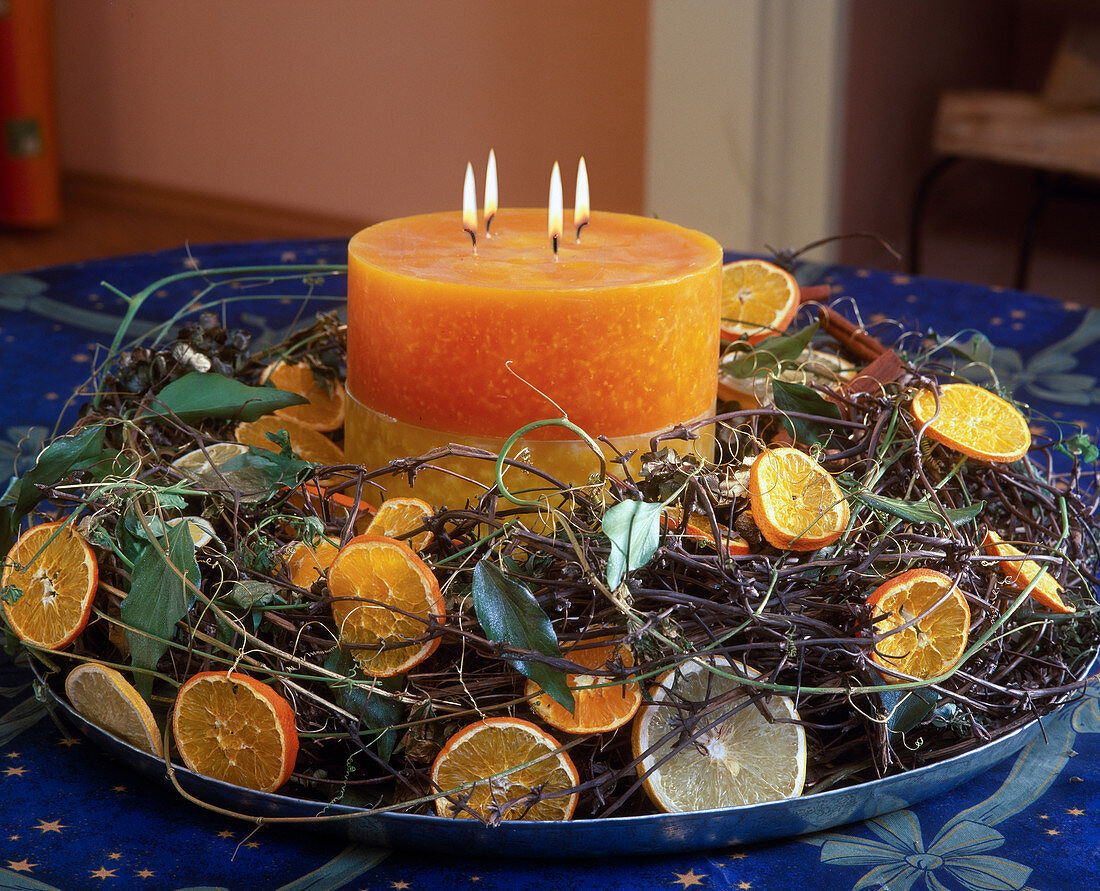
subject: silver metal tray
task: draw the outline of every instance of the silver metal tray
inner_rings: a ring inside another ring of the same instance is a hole
[[[334,805],[240,788],[175,766],[174,774],[181,788],[204,803],[268,822],[324,817],[295,825],[375,846],[477,855],[524,857],[584,857],[685,852],[797,836],[863,820],[906,807],[959,786],[1022,749],[1041,734],[1039,722],[1033,722],[965,754],[901,774],[853,786],[761,804],[678,814],[664,814],[559,822],[511,821],[492,828],[473,820],[403,813],[375,813],[344,805]],[[162,784],[170,784],[164,762],[128,744],[87,721],[45,681],[47,704],[98,746],[144,776]]]

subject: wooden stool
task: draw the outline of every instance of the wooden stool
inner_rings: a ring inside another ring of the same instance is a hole
[[[1028,168],[1035,172],[1033,192],[1017,251],[1015,288],[1026,288],[1031,253],[1042,210],[1051,198],[1071,196],[1100,201],[1100,76],[1100,31],[1072,30],[1063,42],[1041,95],[1002,91],[947,92],[941,96],[935,120],[933,146],[939,157],[921,178],[912,202],[909,237],[909,268],[919,273],[922,223],[931,191],[942,175],[963,158]]]

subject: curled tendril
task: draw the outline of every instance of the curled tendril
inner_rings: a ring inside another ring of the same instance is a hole
[[[520,438],[534,430],[551,426],[562,426],[574,433],[586,443],[598,457],[600,462],[599,478],[601,482],[606,478],[606,460],[598,443],[585,431],[577,425],[565,418],[541,420],[527,424],[512,434],[505,442],[498,455],[495,468],[496,484],[503,497],[517,506],[539,508],[543,507],[543,502],[519,498],[506,487],[503,480],[503,469],[509,451]]]

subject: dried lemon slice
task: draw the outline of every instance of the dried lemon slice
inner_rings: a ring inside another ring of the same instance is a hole
[[[734,676],[734,664],[721,657],[689,661],[661,676],[652,692],[652,702],[642,708],[635,719],[632,737],[633,749],[647,794],[662,811],[681,812],[736,806],[794,797],[800,794],[805,783],[807,754],[805,732],[789,697],[770,695],[764,703],[773,720],[769,721],[757,706],[749,701]],[[736,662],[737,672],[749,678],[758,677],[758,671]]]
[[[115,669],[95,663],[84,663],[73,669],[66,678],[65,691],[75,710],[98,727],[134,746],[159,758],[163,756],[162,739],[153,715],[148,705],[135,688]]]

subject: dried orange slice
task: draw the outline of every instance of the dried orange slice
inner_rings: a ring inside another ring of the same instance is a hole
[[[868,596],[867,601],[874,609],[873,625],[876,636],[883,635],[876,645],[871,659],[880,665],[913,677],[926,680],[944,674],[958,663],[967,645],[970,620],[970,611],[966,599],[949,576],[931,569],[913,568],[881,584]],[[888,682],[902,680],[887,675]]]
[[[709,518],[701,514],[692,514],[687,523],[683,525],[682,537],[705,544],[717,552],[719,548],[711,531]],[[725,553],[730,556],[745,555],[751,552],[748,542],[742,537],[719,524],[719,533],[724,546]],[[661,521],[662,529],[676,531],[680,530],[682,513],[679,508],[669,508],[662,514]]]
[[[675,813],[750,804],[799,796],[805,783],[807,754],[805,734],[790,698],[772,694],[763,703],[774,720],[770,721],[741,692],[731,663],[720,656],[685,663],[659,676],[649,702],[636,716],[632,734],[633,750],[646,793],[660,810]],[[750,667],[736,662],[737,673],[753,679],[760,674]]]
[[[1030,597],[1054,612],[1065,613],[1075,612],[1062,599],[1062,587],[1052,575],[1052,569],[1048,568],[1047,572],[1041,577],[1029,593]],[[1001,572],[1012,586],[1022,591],[1038,574],[1040,570],[1039,564],[1032,560],[1022,559],[1001,559],[998,564]],[[1006,542],[995,532],[988,530],[982,540],[982,547],[988,555],[1003,558],[1025,558],[1025,553],[1013,545]]]
[[[783,332],[791,324],[799,305],[799,286],[792,275],[774,264],[762,260],[748,259],[728,263],[722,268],[721,335],[723,340],[733,341],[745,336],[749,343],[755,344],[767,337]]]
[[[938,416],[935,391],[928,389],[919,391],[913,399],[910,409],[931,438],[967,456],[994,463],[1010,462],[1022,458],[1030,448],[1031,436],[1027,421],[1013,405],[985,389],[969,384],[944,384],[940,389]]]
[[[339,491],[328,491],[315,481],[307,481],[303,487],[313,509],[320,516],[325,516],[341,526],[345,524],[348,516],[354,514],[354,527],[358,533],[365,532],[374,510],[366,500],[357,501],[351,496]],[[299,507],[304,507],[305,501],[297,491],[290,496],[290,502]]]
[[[72,642],[87,625],[98,584],[98,564],[94,553],[85,540],[65,521],[36,525],[21,536],[7,555],[0,580],[0,590],[15,589],[2,600],[3,612],[12,629],[23,642],[47,649],[58,649]]]
[[[303,460],[324,465],[334,465],[346,463],[342,448],[321,433],[290,418],[269,414],[251,422],[240,422],[234,431],[234,435],[238,442],[272,451],[278,451],[276,444],[266,437],[268,433],[276,433],[281,429],[287,432],[292,450],[297,457]]]
[[[286,699],[262,682],[243,673],[220,671],[199,673],[187,680],[178,692],[172,716],[173,737],[180,754],[188,768],[197,773],[242,787],[268,792],[277,790],[289,779],[294,767],[299,745],[294,710]]]
[[[343,425],[346,411],[346,394],[344,386],[333,375],[326,375],[322,369],[308,362],[290,363],[280,360],[268,366],[261,375],[261,382],[268,383],[279,389],[297,394],[308,399],[308,403],[286,407],[275,412],[279,417],[291,419],[307,427],[323,432],[336,430]]]
[[[354,658],[367,675],[382,677],[403,673],[429,657],[439,644],[439,637],[425,639],[430,617],[442,618],[445,610],[438,583],[430,568],[405,543],[383,536],[365,534],[354,538],[339,551],[328,569],[329,588],[333,598],[332,609],[341,643],[350,649]]]
[[[530,704],[533,711],[548,724],[560,730],[575,734],[587,734],[611,731],[630,721],[640,706],[642,695],[640,685],[636,682],[586,672],[567,675],[566,682],[574,696],[574,710],[570,712],[546,694],[533,682],[528,680],[525,686],[525,694],[532,697]],[[571,661],[590,670],[607,670],[614,662],[630,668],[634,663],[633,655],[629,647],[610,636],[576,644],[563,655]]]
[[[74,668],[66,677],[65,692],[76,711],[92,723],[133,746],[159,758],[163,756],[162,738],[153,715],[148,705],[135,688],[115,669],[95,663],[84,663]]]
[[[753,518],[765,539],[775,548],[799,551],[814,550],[836,541],[847,526],[850,516],[849,507],[842,492],[832,476],[809,455],[797,449],[784,447],[763,451],[752,464],[749,479],[749,491]]]
[[[296,586],[309,589],[318,579],[325,577],[328,569],[339,550],[339,546],[325,538],[320,538],[316,545],[310,545],[305,542],[297,542],[291,550],[286,562],[287,571],[291,582]]]
[[[431,777],[433,785],[448,795],[434,800],[439,815],[466,818],[476,816],[491,824],[501,820],[568,820],[575,811],[578,795],[573,789],[579,784],[579,775],[572,760],[553,737],[529,721],[508,717],[486,718],[465,727],[449,739],[433,763]]]
[[[419,498],[402,496],[385,499],[377,510],[366,529],[367,533],[399,538],[423,527],[426,519],[433,515],[434,509],[425,501]],[[405,540],[414,550],[420,552],[431,541],[432,532],[425,530]]]

